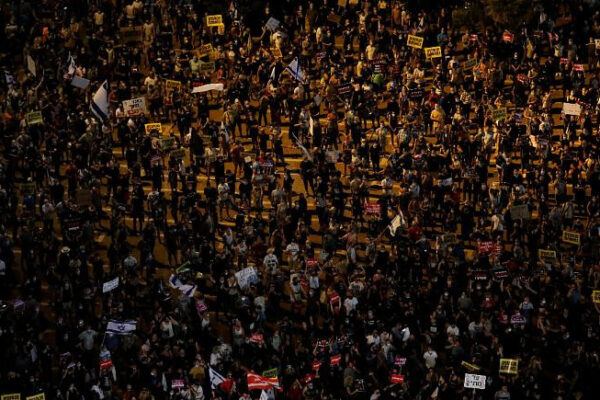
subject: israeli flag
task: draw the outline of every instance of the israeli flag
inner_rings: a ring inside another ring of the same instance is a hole
[[[117,321],[119,320],[109,320],[107,325],[106,332],[107,333],[119,335],[126,335],[136,331],[136,320]]]
[[[15,84],[15,81],[14,76],[7,71],[5,69],[4,73],[6,82],[6,84],[10,86],[11,85]]]
[[[66,72],[65,78],[69,79],[73,77],[76,73],[77,69],[77,67],[73,58],[70,52],[67,61],[67,74]]]
[[[286,67],[286,71],[287,71],[297,80],[302,83],[304,82],[304,75],[298,62],[298,58],[297,57],[293,59],[293,61]]]
[[[98,118],[103,121],[109,118],[109,89],[110,91],[108,80],[105,80],[104,82],[97,91],[94,96],[91,103],[90,108],[92,112]]]
[[[209,366],[209,377],[212,389],[216,389],[221,383],[225,382],[225,378]]]
[[[174,274],[172,274],[169,279],[170,286],[181,291],[185,296],[189,297],[193,297],[196,290],[196,285],[183,284],[179,278]]]

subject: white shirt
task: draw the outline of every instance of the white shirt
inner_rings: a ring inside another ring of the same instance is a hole
[[[438,358],[438,354],[433,350],[428,350],[430,351],[425,352],[423,356],[425,363],[428,368],[434,368],[436,364],[436,359]]]

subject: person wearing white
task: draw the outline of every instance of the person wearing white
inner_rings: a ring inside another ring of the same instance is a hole
[[[424,353],[423,358],[424,358],[426,367],[431,369],[435,368],[436,362],[438,355],[436,351],[430,348],[432,347],[428,346],[428,350]]]

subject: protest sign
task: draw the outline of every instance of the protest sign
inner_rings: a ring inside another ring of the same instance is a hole
[[[575,245],[580,245],[581,240],[580,238],[580,234],[575,232],[563,231],[562,238],[563,242]]]
[[[485,389],[486,381],[486,377],[485,375],[481,375],[465,373],[464,386],[465,388],[474,389]]]
[[[492,118],[494,121],[498,121],[503,120],[507,118],[507,111],[506,107],[501,107],[503,108],[500,108],[492,110]]]
[[[182,85],[180,81],[168,80],[166,80],[165,85],[165,89],[164,104],[167,105],[172,105],[172,94],[176,89],[180,90]]]
[[[136,116],[148,113],[147,112],[146,100],[143,96],[138,98],[135,98],[122,101],[124,113],[128,116]]]
[[[167,151],[175,147],[175,138],[173,137],[164,137],[166,138],[161,138],[159,141],[159,146],[162,151]]]
[[[42,393],[35,395],[26,397],[26,400],[45,400],[45,394],[43,393]]]
[[[514,41],[514,34],[513,34],[509,32],[504,32],[502,37],[503,37],[504,42],[511,43]]]
[[[599,304],[600,302],[600,290],[593,290],[591,296],[593,303]]]
[[[500,373],[511,374],[518,374],[518,366],[519,362],[517,359],[513,359],[501,358],[500,361],[499,367],[499,371]]]
[[[148,123],[144,125],[145,127],[145,133],[148,134],[149,134],[154,131],[158,133],[158,134],[162,134],[162,124],[160,123]]]
[[[1,395],[1,400],[20,400],[21,398],[21,397],[20,393],[14,393],[10,394],[5,394]]]
[[[213,49],[212,44],[208,43],[201,46],[198,51],[198,58],[201,58],[209,56],[213,53]]]
[[[72,77],[71,84],[71,85],[78,88],[82,89],[86,89],[89,85],[91,81],[87,79],[76,75]]]
[[[214,72],[216,67],[215,63],[214,61],[211,61],[207,62],[200,62],[199,67],[199,72],[205,74],[209,74]],[[222,90],[223,84],[212,84],[215,85],[221,85],[221,89],[219,90]],[[206,86],[208,85],[204,85],[202,86]],[[218,90],[220,89],[215,89]]]
[[[241,289],[245,289],[252,284],[258,283],[258,277],[253,267],[248,267],[235,273],[235,276],[239,285]]]
[[[581,112],[581,107],[579,104],[573,103],[563,103],[563,107],[561,111],[565,113],[565,115],[570,115],[579,116]]]
[[[407,46],[414,48],[421,49],[423,45],[424,40],[423,38],[418,36],[408,35],[407,42]]]
[[[275,31],[279,26],[280,25],[280,21],[272,17],[270,17],[265,26],[265,27],[271,31]]]
[[[470,371],[475,372],[479,371],[480,369],[480,367],[474,364],[465,361],[461,361],[461,366]]]
[[[184,380],[182,379],[173,379],[172,382],[171,387],[174,388],[182,388],[186,385],[184,385]]]
[[[580,72],[584,72],[584,65],[582,64],[573,64],[573,70],[576,71]]]
[[[37,124],[42,124],[43,122],[43,117],[41,111],[33,111],[35,112],[30,112],[26,114],[26,121],[28,126],[34,125]]]
[[[276,378],[278,375],[278,370],[277,368],[273,368],[268,370],[263,371],[262,376],[263,376],[267,378]]]
[[[557,257],[556,252],[557,251],[549,250],[538,249],[538,256],[543,262],[551,264],[557,261]]]
[[[472,58],[470,59],[469,59],[464,62],[463,63],[462,67],[466,70],[470,70],[474,68],[477,64],[478,63],[477,58]]]
[[[434,47],[424,48],[426,58],[430,58],[430,59],[443,57],[442,56],[441,46],[438,46]]]
[[[174,158],[175,159],[181,159],[185,158],[185,150],[184,148],[181,148],[173,150],[170,153],[170,157]]]
[[[404,383],[404,376],[402,375],[396,374],[392,374],[390,378],[390,382],[395,384],[399,384]]]
[[[206,18],[207,26],[211,27],[216,26],[223,24],[222,15],[218,14],[220,15],[208,15]]]
[[[113,290],[119,286],[119,277],[117,277],[113,279],[104,283],[103,284],[103,293],[105,293],[109,292]]]
[[[365,205],[365,210],[367,215],[380,215],[381,213],[381,204],[377,203],[369,203]]]

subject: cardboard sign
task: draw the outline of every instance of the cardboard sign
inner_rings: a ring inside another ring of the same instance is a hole
[[[35,112],[30,112],[26,114],[26,121],[28,126],[34,125],[37,124],[43,124],[43,117],[41,111],[33,111]]]
[[[501,107],[503,108],[500,108],[492,110],[492,118],[494,121],[498,121],[503,120],[507,118],[507,110],[505,107]]]
[[[523,219],[521,220],[529,219],[530,217],[529,209],[527,204],[523,204],[521,205],[517,205],[513,206],[510,208],[511,218],[514,219]]]
[[[551,264],[557,261],[557,257],[556,252],[557,251],[549,250],[538,249],[538,256],[543,262]]]
[[[515,359],[510,359],[502,358],[501,360],[500,358],[499,371],[500,373],[511,374],[518,374],[518,367],[519,361]]]
[[[470,371],[475,372],[479,371],[480,369],[480,367],[474,364],[466,362],[467,361],[462,361],[461,364],[461,366]]]
[[[5,394],[1,395],[1,400],[21,400],[21,396],[20,393],[13,393],[11,394]]]
[[[380,215],[381,213],[381,204],[377,203],[369,203],[365,205],[365,210],[367,215]]]
[[[176,149],[171,151],[170,153],[170,157],[176,159],[181,159],[185,158],[185,149],[183,148],[179,148],[181,149]]]
[[[123,108],[124,113],[128,116],[136,116],[148,113],[147,112],[146,100],[145,97],[140,97],[138,98],[134,98],[129,100],[125,100],[122,102]]]
[[[595,290],[593,291],[591,296],[593,303],[598,304],[600,304],[600,290]]]
[[[424,49],[426,58],[430,58],[430,59],[443,57],[442,56],[441,46],[437,46],[435,47],[429,47]]]
[[[216,67],[214,61],[209,61],[211,62],[200,62],[199,67],[199,72],[204,74],[208,73],[212,73],[214,72]]]
[[[222,24],[223,24],[222,15],[208,15],[206,18],[207,26],[211,27],[214,26],[218,26]]]
[[[120,39],[122,43],[128,43],[141,42],[143,39],[143,29],[142,25],[137,27],[124,27],[120,28]]]
[[[162,134],[162,124],[160,123],[149,123],[144,125],[145,127],[145,132],[146,134],[150,134],[152,131],[156,131],[159,133],[157,134]]]
[[[504,42],[511,43],[514,41],[514,34],[513,34],[509,32],[504,32],[503,34],[503,38]]]
[[[473,58],[469,59],[464,62],[463,63],[462,68],[465,70],[470,70],[474,68],[478,63],[477,58]]]
[[[579,104],[573,103],[563,103],[563,107],[561,111],[565,113],[565,115],[570,115],[579,116],[581,113],[581,107]]]
[[[580,245],[581,241],[581,238],[579,233],[571,232],[567,231],[563,231],[562,238],[563,242],[575,245]]]
[[[484,375],[480,375],[465,373],[464,383],[464,387],[466,388],[473,389],[481,389],[481,390],[485,389],[486,381],[486,376]]]
[[[418,49],[421,49],[423,45],[424,40],[423,38],[418,36],[408,35],[407,42],[407,46]]]

